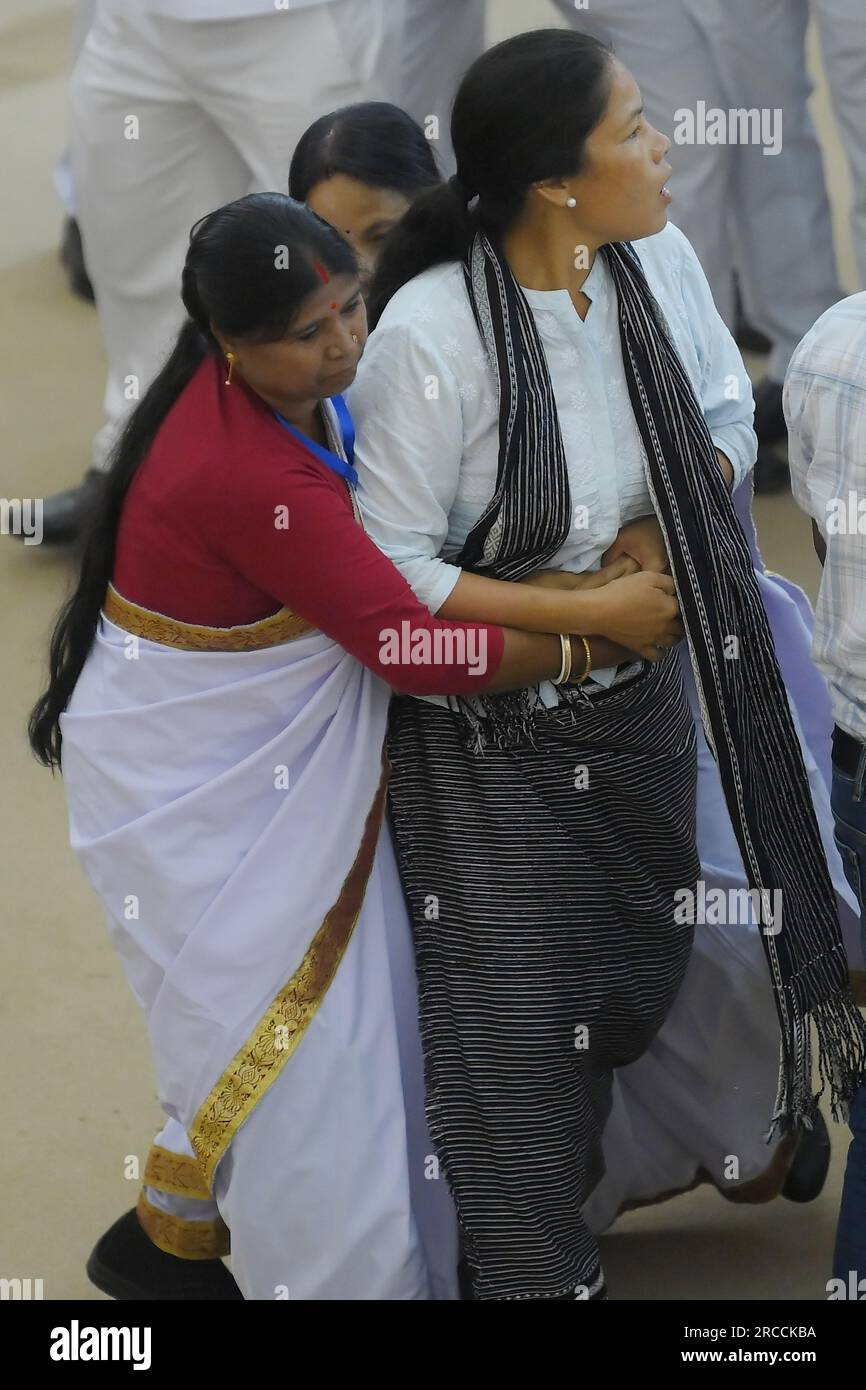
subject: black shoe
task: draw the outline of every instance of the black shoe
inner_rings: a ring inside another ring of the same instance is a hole
[[[93,287],[87,272],[83,252],[83,245],[79,226],[76,220],[70,217],[65,220],[63,227],[59,255],[60,261],[67,273],[70,287],[73,293],[91,303],[95,302]]]
[[[753,393],[755,404],[754,428],[760,444],[770,444],[787,440],[787,428],[782,405],[782,384],[768,377],[761,380],[754,389]]]
[[[100,497],[105,475],[98,470],[90,469],[81,484],[74,488],[65,490],[46,499],[43,505],[43,541],[47,544],[69,544],[80,539]]]
[[[102,1236],[89,1257],[86,1268],[88,1277],[95,1286],[115,1300],[204,1300],[243,1301],[243,1297],[230,1272],[220,1259],[186,1260],[163,1252],[147,1237],[133,1208],[123,1216]]]
[[[787,458],[778,454],[774,448],[759,445],[754,472],[754,490],[756,494],[764,495],[781,492],[790,488],[790,474]]]
[[[806,1203],[816,1199],[824,1187],[830,1164],[831,1146],[826,1124],[822,1114],[818,1111],[813,1130],[803,1130],[797,1150],[782,1189],[782,1195],[793,1202]]]

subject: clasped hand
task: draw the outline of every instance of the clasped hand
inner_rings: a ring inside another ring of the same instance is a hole
[[[670,598],[643,588],[633,590],[629,577],[644,572],[657,575],[670,575],[668,556],[657,518],[651,516],[629,523],[621,529],[614,542],[603,555],[601,569],[579,573],[565,571],[541,570],[521,582],[541,587],[571,590],[598,590],[613,585],[606,596],[613,600],[619,589],[618,581],[629,581],[623,587],[622,602],[604,603],[608,613],[607,633],[583,635],[592,636],[593,661],[597,667],[631,659],[637,654],[651,661],[657,660],[684,635],[671,579],[664,580]],[[637,610],[645,605],[644,622]],[[629,646],[619,640],[628,635]],[[617,610],[626,609],[626,616]]]

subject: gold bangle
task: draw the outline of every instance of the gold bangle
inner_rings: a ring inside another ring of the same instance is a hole
[[[560,670],[558,676],[553,679],[553,684],[557,686],[567,683],[570,679],[572,667],[572,654],[571,643],[569,634],[559,634],[561,644],[562,660]]]
[[[583,673],[579,679],[579,684],[583,684],[590,676],[592,669],[592,655],[590,645],[588,640],[585,636],[581,636],[581,640],[583,644],[586,655],[586,666]]]
[[[584,669],[581,675],[575,679],[574,684],[581,685],[589,678],[592,670],[592,658],[590,646],[587,638],[576,633],[572,638],[572,640],[578,639],[583,643],[586,660]]]

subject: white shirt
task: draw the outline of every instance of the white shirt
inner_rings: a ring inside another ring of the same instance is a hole
[[[784,407],[789,430],[789,453],[792,493],[799,506],[816,521],[827,547],[816,611],[812,653],[816,663],[828,679],[835,723],[861,742],[866,742],[866,293],[858,293],[829,308],[820,318],[795,350],[784,386]]]
[[[359,499],[368,532],[402,572],[420,600],[437,613],[460,578],[461,570],[450,562],[493,494],[498,462],[498,385],[473,318],[460,263],[450,262],[420,274],[394,296],[369,340],[349,399],[357,430],[356,463],[360,476]],[[645,479],[645,452],[630,404],[621,353],[615,288],[603,257],[598,254],[582,288],[592,305],[582,321],[567,291],[525,291],[544,346],[565,449],[575,523],[567,539],[547,567],[577,571],[594,570],[624,524],[653,512]],[[730,458],[738,484],[755,462],[752,388],[739,352],[715,308],[707,281],[688,240],[670,223],[661,233],[635,244],[650,286],[664,311],[681,358],[702,404],[715,444]],[[555,688],[541,687],[544,704],[556,704]]]

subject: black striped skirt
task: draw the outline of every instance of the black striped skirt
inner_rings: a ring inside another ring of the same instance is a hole
[[[696,732],[674,653],[609,691],[596,686],[581,705],[538,712],[534,721],[534,745],[467,752],[452,711],[408,696],[393,699],[389,737],[391,812],[400,868],[415,936],[430,1134],[456,1203],[466,1259],[476,1299],[604,1297],[597,1244],[582,1220],[581,1207],[602,1174],[601,1137],[610,1104],[612,1070],[639,1058],[663,1024],[687,966],[693,930],[674,921],[675,890],[694,886],[700,872],[695,836]]]

